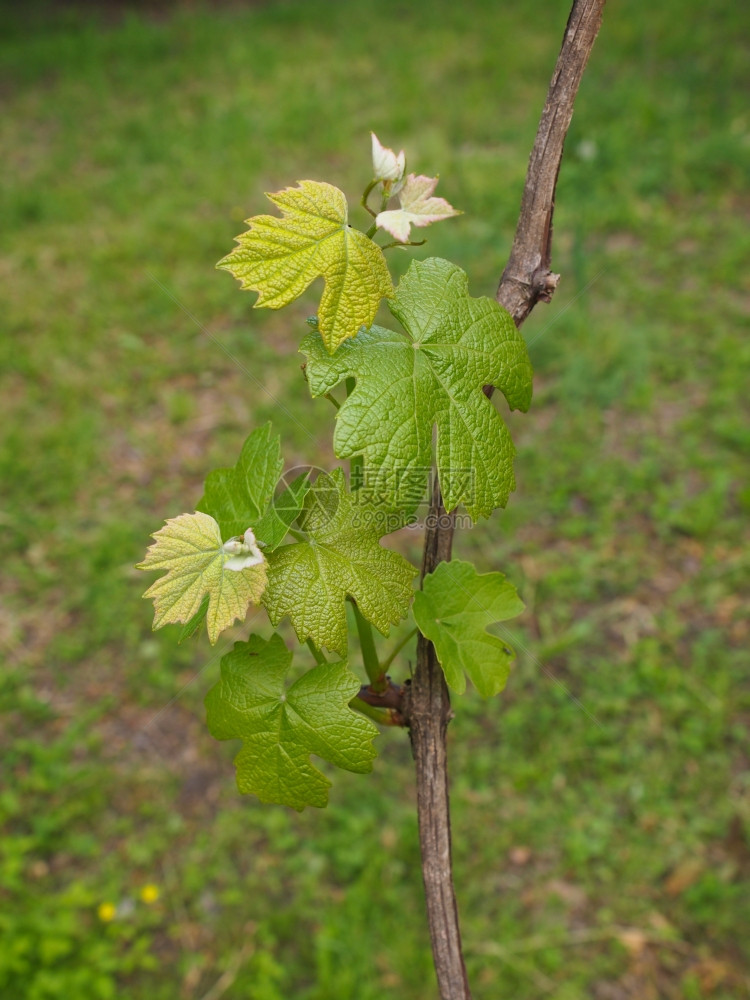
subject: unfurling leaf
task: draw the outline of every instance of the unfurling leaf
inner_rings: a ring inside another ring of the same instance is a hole
[[[222,549],[229,556],[224,565],[226,570],[241,571],[264,563],[264,558],[257,544],[252,528],[248,528],[242,536],[233,537],[223,544]]]
[[[346,378],[356,377],[356,387],[337,412],[333,449],[340,459],[363,455],[370,487],[398,504],[400,487],[413,493],[416,478],[423,484],[433,461],[433,425],[437,425],[436,462],[446,510],[463,502],[472,518],[489,515],[495,507],[504,505],[515,486],[512,464],[514,449],[507,428],[491,401],[481,392],[485,383],[498,387],[511,407],[527,410],[532,394],[532,371],[525,344],[510,315],[492,299],[469,297],[466,273],[443,259],[434,258],[412,263],[388,306],[407,332],[399,333],[375,326],[343,344],[332,357],[327,354],[318,334],[307,335],[300,348],[308,359],[306,374],[312,395],[324,395]]]
[[[465,691],[467,674],[480,694],[487,699],[504,688],[515,655],[507,643],[486,631],[488,625],[516,617],[524,610],[524,604],[517,595],[515,587],[499,572],[478,574],[472,564],[457,560],[439,564],[436,570],[424,578],[423,589],[416,594],[413,608],[415,620],[422,634],[433,642],[448,685],[459,694]]]
[[[288,688],[284,684],[292,662],[292,655],[276,633],[268,642],[253,634],[247,643],[239,643],[221,660],[221,680],[206,696],[208,728],[214,737],[221,740],[238,738],[243,740],[243,747],[235,759],[238,787],[241,792],[255,794],[263,802],[284,804],[301,811],[307,805],[325,807],[331,782],[309,761],[313,754],[343,769],[359,773],[370,772],[376,753],[371,741],[378,731],[374,724],[348,707],[348,703],[359,691],[360,683],[343,662],[324,663],[310,670]]]
[[[246,531],[243,538],[233,538],[223,543],[218,523],[208,514],[197,512],[167,520],[166,525],[153,535],[154,541],[137,569],[167,571],[142,596],[153,599],[155,608],[154,629],[170,623],[188,623],[200,612],[204,596],[208,596],[206,619],[209,640],[214,645],[219,634],[237,619],[244,619],[249,603],[259,603],[267,582],[266,563],[256,545],[252,530]]]
[[[403,176],[405,168],[405,153],[402,149],[397,156],[392,149],[382,146],[375,133],[371,133],[372,145],[373,181],[399,182]]]
[[[348,493],[342,471],[337,469],[330,475],[320,474],[305,499],[304,509],[298,523],[307,536],[307,540],[280,547],[268,556],[268,586],[262,601],[274,626],[287,614],[301,643],[310,638],[317,645],[347,655],[346,596],[352,596],[364,617],[384,635],[406,614],[412,597],[411,582],[417,571],[399,554],[380,546],[379,538],[402,525],[393,521],[394,515],[367,502],[363,492]]]
[[[411,224],[417,227],[425,227],[435,222],[462,214],[451,206],[445,199],[432,196],[439,179],[425,176],[410,174],[398,193],[400,208],[379,213],[376,218],[376,226],[384,229],[400,242],[408,242]]]
[[[263,215],[248,220],[249,230],[237,238],[238,247],[216,265],[233,273],[243,287],[259,292],[256,305],[277,309],[293,301],[320,275],[326,279],[318,314],[319,330],[328,351],[332,352],[345,339],[354,336],[361,327],[372,323],[381,299],[393,293],[390,278],[382,250],[364,234],[348,226],[348,211],[345,196],[338,188],[326,183],[306,180],[267,197],[282,211],[282,218]]]

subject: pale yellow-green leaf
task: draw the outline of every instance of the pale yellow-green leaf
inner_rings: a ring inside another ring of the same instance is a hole
[[[372,324],[381,299],[392,295],[392,285],[382,251],[372,240],[348,225],[348,207],[343,191],[327,183],[304,180],[295,186],[267,196],[281,212],[281,217],[262,215],[248,220],[249,230],[237,238],[238,247],[219,262],[218,267],[227,270],[240,281],[242,287],[259,292],[256,307],[281,308],[300,296],[317,277],[324,277],[325,285],[318,312],[318,328],[327,350],[332,353],[341,342]]]
[[[230,568],[239,564],[237,552],[252,551],[253,545],[245,545],[239,540],[229,540],[223,545],[218,524],[210,515],[197,511],[167,520],[166,525],[153,535],[154,542],[147,551],[145,559],[138,565],[138,569],[167,571],[142,596],[153,599],[155,608],[154,629],[170,623],[187,623],[198,611],[205,596],[209,598],[206,620],[210,643],[215,644],[219,634],[237,619],[244,619],[249,603],[258,603],[265,589],[267,580],[266,563],[262,556],[246,556],[246,563],[258,562],[241,569]]]
[[[376,225],[386,230],[398,241],[406,243],[409,239],[411,226],[424,227],[436,222],[461,214],[444,199],[432,196],[439,179],[421,175],[409,174],[398,193],[400,208],[379,213],[376,218]]]
[[[391,148],[383,147],[375,133],[371,133],[372,147],[373,177],[375,181],[397,182],[401,180],[404,174],[405,166],[405,153],[402,149],[397,156]]]

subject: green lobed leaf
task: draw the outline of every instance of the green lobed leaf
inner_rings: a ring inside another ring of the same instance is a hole
[[[356,377],[356,387],[338,411],[333,446],[339,459],[363,454],[370,487],[399,503],[398,488],[404,483],[413,492],[415,477],[424,483],[433,460],[433,426],[437,425],[436,464],[447,510],[463,502],[474,520],[505,504],[515,485],[512,464],[514,448],[502,418],[481,389],[488,383],[501,390],[511,408],[528,409],[532,391],[532,372],[525,343],[508,313],[492,299],[469,297],[466,273],[443,259],[433,258],[411,264],[388,307],[407,332],[399,333],[375,326],[343,344],[331,357],[318,334],[311,333],[300,346],[308,360],[306,374],[313,396],[328,392],[347,377]]]
[[[432,641],[449,686],[459,694],[465,691],[467,673],[480,694],[487,699],[504,689],[515,654],[505,642],[486,631],[488,625],[515,617],[523,611],[524,605],[518,596],[515,587],[499,572],[478,574],[472,564],[458,560],[439,564],[435,571],[424,578],[423,589],[416,594],[413,608],[415,620],[422,634]]]
[[[262,802],[284,804],[301,811],[307,805],[325,807],[331,782],[309,761],[313,754],[343,769],[360,773],[371,771],[376,752],[371,741],[378,731],[374,724],[348,707],[348,703],[359,691],[360,683],[344,662],[327,663],[316,666],[287,688],[285,682],[293,657],[277,633],[268,642],[254,634],[247,643],[238,643],[221,661],[221,680],[206,696],[208,728],[214,737],[221,740],[238,738],[243,740],[243,747],[235,758],[238,788],[243,793],[254,793]]]
[[[250,601],[258,604],[267,582],[266,564],[259,552],[252,554],[253,547],[230,539],[223,545],[219,526],[212,516],[202,512],[195,512],[167,520],[165,526],[153,534],[154,541],[137,569],[167,571],[142,596],[153,599],[155,609],[154,630],[168,623],[188,623],[199,615],[205,595],[209,600],[206,615],[207,630],[210,642],[214,645],[221,631],[245,616]],[[257,558],[258,562],[239,569],[231,568],[244,559],[248,562]]]
[[[325,286],[318,313],[320,333],[327,350],[332,352],[345,339],[354,336],[361,327],[372,324],[381,299],[392,294],[392,286],[384,256],[380,247],[362,233],[348,225],[348,206],[343,192],[330,184],[304,180],[297,185],[266,196],[282,213],[282,218],[263,215],[247,220],[250,230],[236,238],[238,246],[217,265],[233,274],[244,288],[259,292],[256,307],[281,308],[300,296],[317,277],[324,276]]]
[[[280,445],[280,437],[272,433],[272,427],[269,423],[252,432],[245,441],[239,459],[234,467],[216,469],[209,474],[205,483],[204,494],[195,509],[211,515],[218,523],[223,539],[243,534],[248,527],[255,527],[267,510],[283,467]]]
[[[272,551],[282,543],[287,534],[290,527],[302,512],[305,498],[310,488],[308,474],[304,473],[296,477],[271,504],[264,515],[257,524],[255,528],[256,537],[266,553]]]
[[[379,538],[401,524],[392,523],[393,513],[373,505],[357,493],[347,492],[342,470],[337,469],[330,475],[321,473],[307,495],[299,523],[307,536],[306,540],[280,547],[268,556],[268,585],[263,601],[274,627],[285,615],[289,616],[300,642],[310,639],[317,645],[347,655],[346,596],[352,596],[363,616],[385,635],[407,612],[413,594],[411,582],[417,570],[399,554],[380,546]]]

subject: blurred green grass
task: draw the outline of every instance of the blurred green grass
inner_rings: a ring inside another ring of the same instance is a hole
[[[287,462],[330,461],[328,411],[305,394],[296,349],[313,296],[281,314],[249,311],[253,300],[213,268],[248,216],[265,210],[263,194],[306,176],[339,184],[355,202],[369,174],[369,130],[407,153],[413,168],[441,174],[441,192],[466,215],[431,230],[423,254],[449,256],[469,272],[473,294],[492,294],[512,237],[527,158],[567,11],[550,0],[521,4],[297,1],[148,11],[28,5],[0,15],[1,210],[0,469],[2,782],[0,800],[0,996],[14,999],[209,997],[318,1000],[428,999],[436,995],[423,916],[409,748],[402,734],[384,734],[372,777],[336,774],[330,809],[298,815],[238,798],[228,748],[204,732],[202,697],[217,675],[218,658],[204,642],[176,648],[174,632],[151,635],[142,579],[132,568],[161,519],[191,507],[209,468],[233,461],[248,430],[271,417],[282,432]],[[747,310],[748,210],[747,12],[734,2],[610,6],[581,91],[558,188],[554,266],[564,276],[555,300],[524,327],[537,373],[533,411],[513,418],[519,488],[506,511],[458,539],[457,552],[510,575],[528,604],[512,636],[520,655],[506,693],[491,704],[461,698],[451,733],[456,874],[469,966],[477,997],[728,1000],[750,995],[748,793],[750,504]],[[157,884],[161,898],[149,906],[138,895],[146,884]],[[100,904],[114,904],[116,919],[101,920]]]

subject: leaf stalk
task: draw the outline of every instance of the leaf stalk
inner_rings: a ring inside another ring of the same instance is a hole
[[[315,644],[312,639],[307,638],[306,644],[310,650],[318,666],[329,662],[324,654]]]
[[[403,721],[399,721],[398,715],[393,709],[380,708],[372,705],[358,696],[355,696],[349,704],[351,708],[371,719],[379,725],[384,726],[399,726],[403,725]]]
[[[356,603],[352,599],[351,603],[353,608],[364,666],[369,679],[371,689],[376,692],[381,692],[386,689],[388,683],[382,667],[379,662],[372,627],[368,621],[362,615]]]
[[[386,659],[382,662],[381,667],[382,671],[385,673],[392,664],[396,657],[409,642],[414,637],[419,633],[418,627],[414,627],[407,635],[400,640]]]

